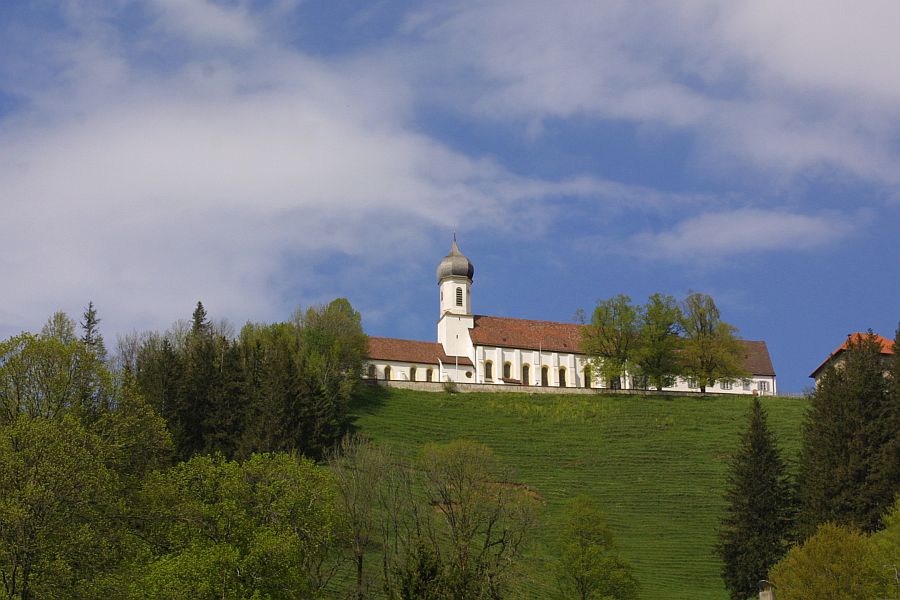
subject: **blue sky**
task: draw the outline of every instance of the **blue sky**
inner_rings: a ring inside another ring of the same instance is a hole
[[[434,340],[438,303],[434,270],[456,230],[462,249],[476,265],[473,307],[480,314],[566,321],[603,298],[624,292],[640,303],[655,291],[682,297],[691,290],[709,293],[745,338],[767,340],[783,391],[802,391],[813,368],[850,332],[870,328],[891,337],[900,317],[897,259],[900,254],[900,78],[894,65],[900,53],[900,5],[893,2],[659,2],[595,1],[374,2],[274,0],[5,0],[0,9],[0,336],[36,329],[57,308],[77,316],[90,299],[98,306],[107,340],[132,330],[164,329],[202,300],[212,316],[235,322],[284,320],[294,308],[348,296],[371,334]]]

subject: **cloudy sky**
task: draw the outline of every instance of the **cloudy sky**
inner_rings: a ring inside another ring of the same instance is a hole
[[[108,341],[129,330],[164,329],[202,300],[212,316],[234,322],[283,320],[294,308],[345,296],[361,311],[369,334],[434,340],[438,302],[434,270],[456,230],[460,245],[476,266],[473,301],[475,313],[565,321],[604,298],[623,292],[641,303],[654,291],[682,297],[690,290],[710,293],[745,338],[767,340],[783,391],[802,391],[809,373],[849,332],[871,328],[891,337],[900,315],[900,73],[899,4],[891,1],[757,0],[753,2],[568,0],[545,1],[155,0],[3,0],[0,11],[0,337],[35,329],[57,308],[77,316],[91,299],[98,307]]]

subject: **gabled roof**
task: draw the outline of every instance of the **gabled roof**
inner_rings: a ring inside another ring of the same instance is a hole
[[[582,325],[565,323],[475,315],[474,320],[474,328],[470,331],[473,344],[489,346],[580,353]]]
[[[753,375],[764,376],[775,376],[774,369],[765,341],[738,340],[744,347],[744,353],[742,366],[745,370]]]
[[[445,354],[441,343],[408,340],[393,338],[374,337],[370,336],[368,358],[371,359],[413,363],[432,364],[438,365],[439,361],[445,364],[456,364],[472,366],[470,359],[466,357],[451,357]]]
[[[474,327],[471,331],[472,342],[476,345],[562,352],[581,353],[581,340],[583,325],[578,324],[475,315],[474,320]],[[738,340],[744,347],[743,368],[753,375],[775,377],[775,373],[765,341]]]
[[[849,343],[858,344],[868,336],[868,333],[857,332],[848,335],[846,340],[823,361],[809,376],[814,379],[818,373],[822,370],[833,360],[849,348]],[[872,334],[873,338],[879,346],[881,355],[893,355],[893,341],[877,334]]]

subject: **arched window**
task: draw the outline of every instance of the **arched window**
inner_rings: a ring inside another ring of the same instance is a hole
[[[417,368],[414,366],[410,366],[410,371],[409,380],[414,382],[415,381],[416,381]]]
[[[549,386],[549,369],[546,365],[541,367],[541,386]]]
[[[522,385],[530,385],[530,365],[524,364],[522,367]]]
[[[511,371],[511,363],[509,362],[505,362],[503,366],[503,378],[508,380],[512,378]]]
[[[433,369],[430,368],[426,370],[426,381],[431,382],[433,381]]]
[[[493,381],[493,365],[492,361],[486,361],[484,368],[485,377],[485,381]]]
[[[384,379],[388,382],[391,378],[391,367],[389,366],[385,366],[384,371]]]
[[[588,388],[592,388],[591,371],[590,366],[585,366],[583,371],[584,377],[584,387]]]
[[[463,290],[461,287],[457,287],[456,290],[456,306],[458,306],[462,307],[463,305]]]
[[[567,386],[566,379],[566,370],[564,367],[560,367],[562,368],[559,368],[559,386],[561,387],[565,387]]]
[[[374,364],[370,364],[368,368],[368,377],[371,379],[375,379],[377,376],[377,370],[375,365]]]

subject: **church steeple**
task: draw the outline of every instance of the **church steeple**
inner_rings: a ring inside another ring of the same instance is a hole
[[[437,277],[439,285],[442,280],[448,277],[466,277],[471,283],[474,273],[474,266],[465,255],[462,254],[459,248],[454,234],[449,254],[442,259],[437,268]]]
[[[471,314],[471,300],[470,296],[472,280],[474,273],[474,266],[460,250],[454,235],[449,254],[442,259],[437,268],[436,274],[440,290],[440,316],[448,313],[466,315]]]
[[[438,341],[442,345],[447,356],[465,356],[474,361],[474,350],[469,333],[474,324],[474,317],[472,313],[471,290],[474,272],[474,266],[460,250],[454,233],[450,251],[439,263],[436,272],[440,293],[440,309],[438,323]]]

